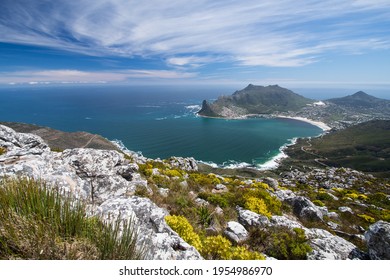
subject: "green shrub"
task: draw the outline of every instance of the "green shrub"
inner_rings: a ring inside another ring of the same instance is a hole
[[[6,148],[2,147],[0,147],[0,155],[2,155],[6,153]]]
[[[313,200],[312,202],[316,205],[320,207],[322,207],[326,205],[320,200]]]
[[[194,230],[192,226],[184,216],[179,216],[173,215],[171,216],[167,216],[166,215],[165,220],[170,227],[185,241],[196,248],[200,252],[202,248],[202,244],[199,236]]]
[[[150,163],[145,163],[147,164],[138,164],[139,168],[139,172],[144,175],[144,176],[149,177],[152,175],[152,171],[153,167]]]
[[[228,200],[225,198],[224,198],[222,194],[201,193],[200,193],[199,192],[198,197],[203,199],[215,205],[217,205],[223,208],[227,207],[229,204]]]
[[[333,201],[333,197],[327,193],[328,192],[322,191],[320,190],[316,196],[316,200],[325,201]]]
[[[203,206],[197,209],[198,220],[198,224],[204,227],[208,227],[211,223],[212,219],[212,214],[208,207]]]
[[[167,167],[168,169],[168,165],[163,162],[153,160],[149,160],[151,161],[148,161],[148,165],[149,163],[152,167],[153,168],[157,168],[161,171],[166,169]]]
[[[190,205],[191,201],[187,197],[183,195],[179,195],[175,200],[175,204],[180,207],[182,208],[186,208]]]
[[[368,202],[379,207],[390,209],[390,200],[386,194],[382,192],[378,192],[373,194],[368,195]]]
[[[15,258],[22,259],[138,259],[142,257],[142,252],[137,248],[136,243],[137,236],[132,221],[122,222],[118,219],[112,223],[106,223],[95,217],[87,217],[83,203],[75,200],[69,196],[62,196],[58,191],[47,188],[44,183],[26,179],[8,179],[0,181],[0,259],[11,259]],[[122,235],[120,230],[123,225]]]
[[[158,186],[159,187],[167,188],[171,185],[171,181],[167,177],[159,175],[152,175],[149,179],[150,182]]]
[[[312,248],[307,244],[307,239],[305,235],[304,230],[298,228],[294,228],[293,231],[286,227],[273,227],[266,229],[261,229],[257,228],[252,230],[250,233],[250,237],[248,243],[253,250],[265,252],[268,255],[282,260],[307,259],[307,254],[311,252]]]
[[[63,152],[63,149],[62,149],[58,147],[52,147],[51,150],[53,152]]]
[[[150,196],[150,192],[148,191],[147,187],[146,187],[142,185],[137,185],[135,190],[134,195],[141,197],[148,197]]]
[[[385,209],[381,211],[380,210],[379,219],[377,220],[381,220],[385,221],[390,222],[390,210],[386,209]]]

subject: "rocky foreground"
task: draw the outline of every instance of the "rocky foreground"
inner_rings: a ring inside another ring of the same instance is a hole
[[[18,133],[8,127],[0,125],[0,177],[27,177],[43,181],[87,203],[88,215],[101,217],[106,220],[133,218],[139,230],[138,245],[147,247],[146,259],[170,260],[216,258],[217,254],[208,252],[195,245],[185,236],[179,236],[167,223],[166,216],[173,215],[187,216],[200,236],[222,236],[234,245],[261,253],[270,258],[270,254],[254,233],[260,233],[266,239],[278,229],[291,230],[303,235],[305,245],[305,259],[390,259],[390,249],[389,196],[385,193],[390,185],[363,173],[347,169],[332,169],[307,173],[292,171],[278,180],[270,178],[245,179],[198,173],[197,162],[188,158],[172,158],[168,160],[150,160],[129,151],[102,150],[86,148],[78,148],[55,152],[38,136],[26,133]],[[366,185],[366,189],[355,189],[362,180]],[[368,188],[373,182],[378,183],[372,192]],[[200,217],[201,223],[195,222],[193,217]],[[200,207],[207,215],[199,214]]]

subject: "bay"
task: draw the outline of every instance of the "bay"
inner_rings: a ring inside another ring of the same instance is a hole
[[[217,88],[153,86],[42,86],[8,87],[0,88],[0,121],[7,121],[31,123],[66,131],[86,131],[99,134],[110,140],[119,140],[130,150],[141,152],[144,156],[152,158],[167,158],[171,156],[193,157],[202,161],[230,167],[248,165],[259,167],[280,155],[282,147],[297,137],[309,137],[318,135],[323,132],[320,128],[304,122],[287,119],[263,119],[229,120],[197,117],[195,113],[199,110],[203,99],[212,99],[227,91],[223,88]]]

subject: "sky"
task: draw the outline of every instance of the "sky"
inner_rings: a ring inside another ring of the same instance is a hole
[[[271,1],[249,0],[151,0],[145,1],[123,0],[82,0],[74,1],[52,0],[0,0],[0,85],[81,83],[144,84],[160,84],[245,85],[249,83],[262,85],[277,84],[288,87],[338,88],[342,87],[390,89],[390,0],[308,0],[304,1],[288,0]]]

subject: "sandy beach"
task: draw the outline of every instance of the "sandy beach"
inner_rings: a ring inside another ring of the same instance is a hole
[[[244,119],[256,117],[276,118],[281,118],[292,119],[301,121],[309,123],[320,128],[324,131],[328,131],[332,129],[331,127],[330,127],[326,124],[322,122],[316,121],[309,119],[301,117],[296,117],[280,115],[267,115],[267,116],[259,114],[249,114],[238,117],[214,117],[201,115],[197,113],[196,112],[196,116],[201,117],[209,118],[224,119]]]
[[[328,131],[331,130],[331,127],[322,122],[316,121],[301,117],[294,117],[288,116],[278,115],[275,117],[280,118],[284,118],[297,120],[309,123],[316,126],[320,128],[324,131]]]

